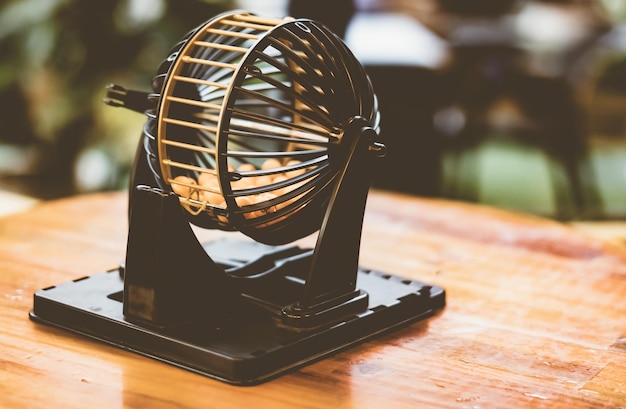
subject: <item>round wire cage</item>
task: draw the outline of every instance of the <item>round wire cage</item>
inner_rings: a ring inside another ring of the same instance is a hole
[[[149,149],[153,171],[163,186],[171,188],[189,214],[193,223],[202,227],[237,230],[261,242],[287,242],[314,232],[321,224],[338,171],[347,159],[339,147],[350,119],[361,117],[374,129],[378,129],[379,121],[376,98],[364,69],[342,41],[322,25],[311,20],[290,18],[278,19],[265,18],[244,12],[231,12],[215,17],[189,33],[173,50],[152,82],[158,107],[148,114],[154,126],[146,126],[146,132],[153,147]]]

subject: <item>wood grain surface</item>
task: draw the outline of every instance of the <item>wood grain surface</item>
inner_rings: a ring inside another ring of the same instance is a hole
[[[368,202],[361,251],[361,265],[442,286],[447,290],[447,307],[433,317],[340,353],[269,382],[253,387],[232,386],[128,352],[29,321],[33,293],[41,288],[113,268],[124,258],[126,235],[126,193],[96,194],[39,204],[29,211],[0,218],[0,408],[239,408],[247,406],[258,408],[617,408],[626,406],[626,249],[615,242],[602,240],[581,230],[547,220],[479,206],[372,191]],[[226,234],[222,232],[201,231],[203,241]],[[313,237],[302,240],[312,244]]]

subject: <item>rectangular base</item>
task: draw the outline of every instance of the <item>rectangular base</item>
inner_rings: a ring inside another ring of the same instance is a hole
[[[305,330],[286,327],[272,315],[252,305],[243,319],[218,328],[203,327],[198,325],[180,327],[175,330],[163,331],[146,328],[128,321],[123,316],[121,298],[123,283],[118,270],[111,270],[40,290],[34,295],[34,307],[30,314],[32,320],[61,328],[195,372],[235,385],[252,385],[265,381],[385,332],[430,316],[435,310],[445,307],[445,291],[440,288],[374,271],[359,270],[356,287],[369,293],[369,309],[330,326]]]

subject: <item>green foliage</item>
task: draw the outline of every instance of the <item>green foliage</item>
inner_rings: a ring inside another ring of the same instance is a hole
[[[95,146],[109,152],[118,167],[129,167],[133,152],[120,155],[115,147],[122,140],[133,139],[114,116],[100,112],[109,109],[101,104],[105,84],[115,81],[130,88],[148,90],[152,77],[172,46],[189,30],[218,13],[231,8],[230,1],[170,0],[111,0],[99,1],[77,0],[12,0],[0,7],[0,130],[0,143],[24,146],[35,146],[40,153],[35,172],[57,189],[57,195],[74,192],[74,165],[81,152],[86,148]],[[133,128],[133,135],[139,136],[140,128]],[[129,117],[118,115],[124,122]],[[135,127],[137,123],[131,120],[130,124]],[[111,181],[113,187],[118,181]]]

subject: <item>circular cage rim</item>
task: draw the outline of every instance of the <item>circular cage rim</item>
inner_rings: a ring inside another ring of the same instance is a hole
[[[263,36],[257,38],[255,42],[250,45],[233,72],[230,78],[234,79],[242,69],[242,64],[245,59],[255,48],[258,43],[274,29],[281,25],[294,20],[292,17],[274,18],[259,17],[255,14],[244,10],[237,10],[223,13],[216,16],[197,27],[185,41],[185,43],[181,49],[177,51],[175,58],[166,74],[165,80],[160,93],[161,97],[157,109],[158,115],[156,117],[162,120],[165,111],[169,110],[169,102],[165,102],[163,95],[171,95],[170,88],[176,85],[177,81],[173,78],[181,69],[183,65],[183,59],[195,45],[195,41],[203,36],[205,30],[225,19],[232,17],[236,20],[238,16],[252,17],[253,20],[262,21],[273,24]],[[162,140],[167,139],[164,135],[164,126],[157,126],[158,155],[161,174],[166,184],[171,185],[169,181],[172,175],[169,171],[169,166],[164,165],[164,158],[166,158],[166,147]],[[225,103],[221,108],[219,114],[216,131],[216,141],[220,138],[224,112],[226,109]],[[225,100],[230,99],[235,82],[231,80],[226,89]],[[219,176],[219,161],[215,170],[216,176]]]
[[[230,126],[230,122],[224,125],[224,119],[234,90],[238,85],[238,76],[242,74],[251,54],[261,48],[261,43],[265,40],[269,40],[273,31],[284,25],[301,21],[314,24],[321,32],[329,45],[341,55],[349,55],[349,65],[341,64],[346,71],[351,64],[356,64],[360,69],[356,75],[366,86],[355,94],[359,112],[365,112],[361,109],[366,106],[367,117],[373,128],[378,130],[380,118],[376,96],[364,69],[346,45],[336,38],[340,45],[331,39],[333,33],[320,23],[309,19],[295,19],[291,17],[277,18],[267,18],[245,11],[237,10],[216,16],[192,30],[179,44],[180,48],[174,51],[168,59],[169,65],[163,74],[163,81],[156,111],[159,113],[154,119],[158,121],[157,132],[158,159],[163,182],[172,189],[170,166],[165,162],[168,158],[164,141],[167,140],[165,125],[161,120],[169,115],[170,103],[163,96],[172,94],[178,81],[176,77],[188,61],[184,61],[184,56],[194,56],[196,41],[201,41],[207,30],[225,20],[242,20],[249,19],[266,23],[262,28],[264,32],[258,34],[254,40],[245,44],[246,49],[237,60],[232,72],[226,76],[228,82],[223,84],[225,90],[219,110],[218,121],[211,123],[215,137],[215,148],[212,153],[214,161],[213,167],[196,168],[205,173],[213,173],[219,181],[219,193],[225,202],[218,206],[208,202],[199,196],[195,199],[189,195],[185,197],[177,194],[182,206],[193,216],[206,215],[198,219],[200,227],[218,228],[226,230],[238,230],[254,238],[258,233],[249,234],[242,230],[242,225],[246,230],[249,220],[244,219],[244,214],[253,208],[249,205],[240,206],[235,200],[229,176],[238,176],[228,168],[227,157],[219,154],[219,148],[224,132],[224,126]],[[320,135],[324,135],[327,144],[332,140],[339,140],[344,130],[340,126],[321,130]],[[314,191],[314,197],[319,193],[315,182],[311,182],[315,177],[307,182],[308,188],[295,195],[298,199]],[[301,202],[305,204],[290,209],[287,213],[292,214],[305,207],[307,202]],[[327,186],[333,178],[325,178],[320,184]],[[311,212],[307,210],[302,214],[311,216],[320,212]],[[256,220],[258,225],[251,228],[265,226]],[[307,127],[306,132],[312,131]],[[331,157],[327,152],[326,157]],[[320,201],[316,199],[318,206]]]

